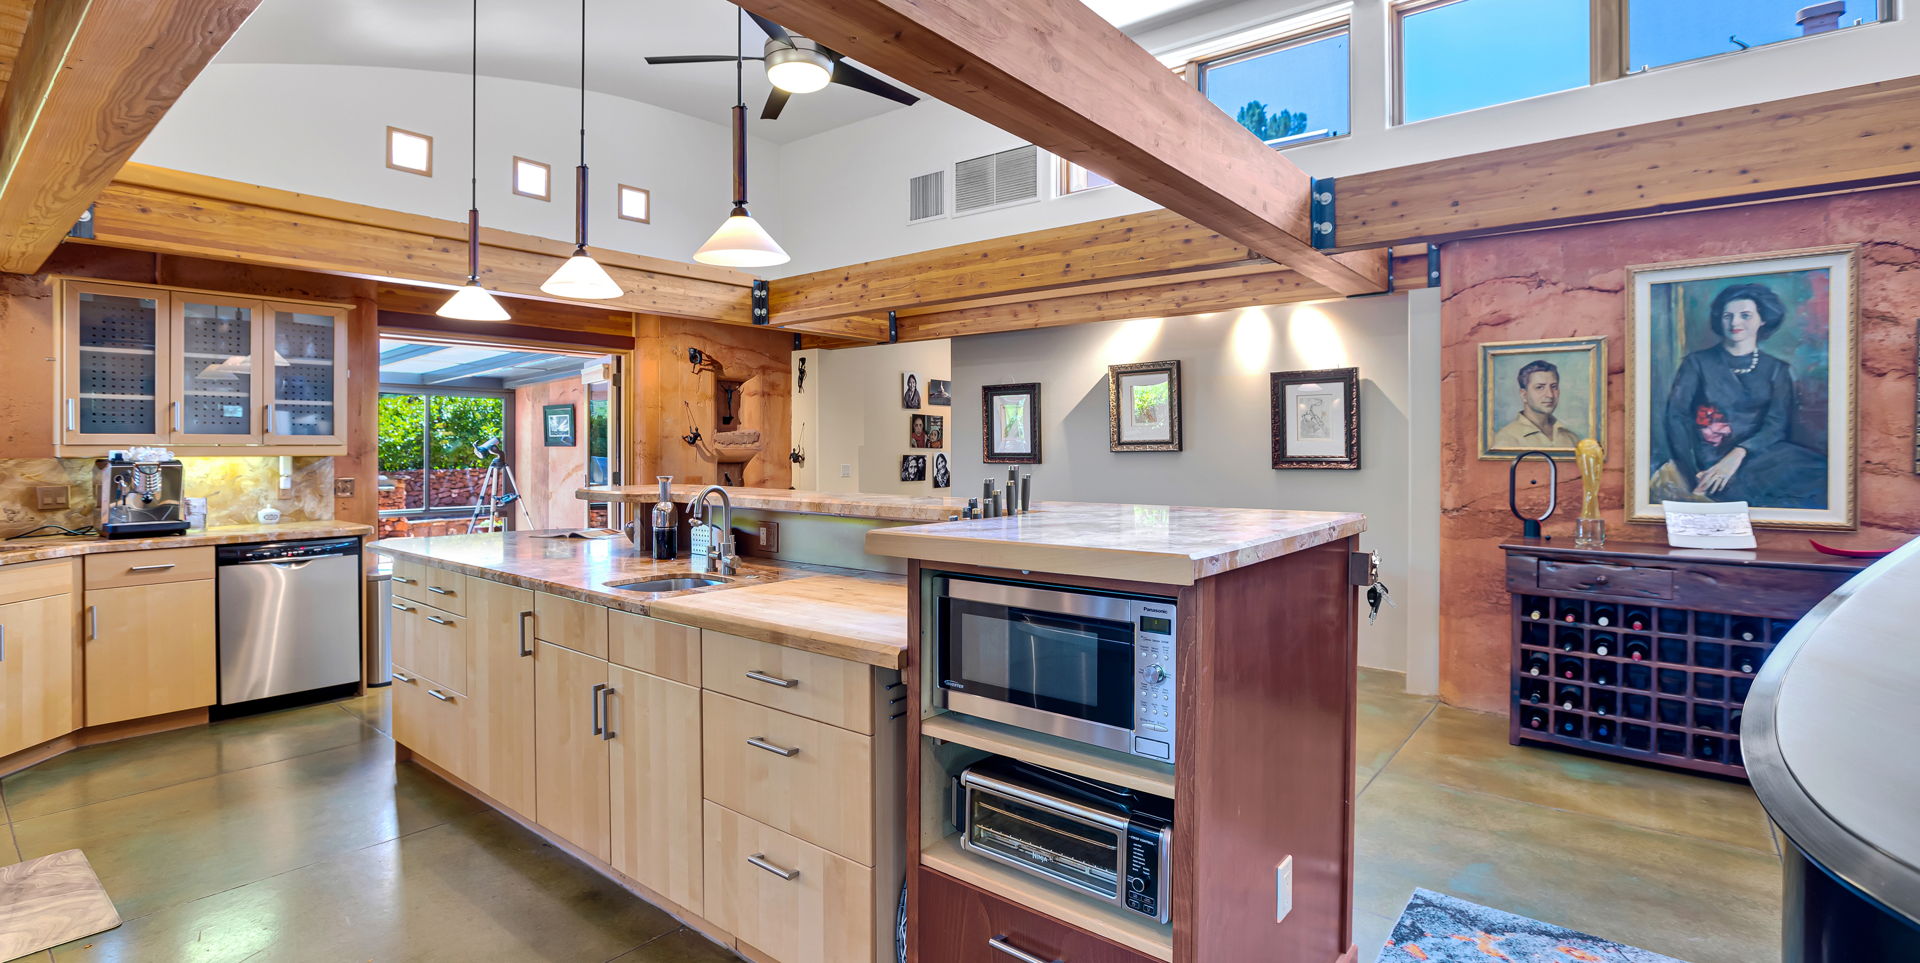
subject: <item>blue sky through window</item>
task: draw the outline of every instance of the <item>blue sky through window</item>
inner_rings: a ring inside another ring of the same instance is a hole
[[[1795,21],[1798,10],[1813,5],[1818,0],[1629,0],[1629,71],[1710,56],[1740,49],[1733,39],[1753,47],[1802,36],[1803,28]],[[1852,27],[1855,21],[1876,22],[1881,18],[1879,0],[1848,0],[1839,24]]]
[[[1269,53],[1205,67],[1205,93],[1211,101],[1268,141],[1289,138],[1314,139],[1311,135],[1325,130],[1321,137],[1349,133],[1349,39],[1345,32]],[[1263,120],[1251,123],[1253,114],[1262,114]],[[1264,110],[1248,106],[1257,102]]]
[[[1403,123],[1420,120],[1586,85],[1590,78],[1590,14],[1588,0],[1466,0],[1409,13],[1402,18]]]

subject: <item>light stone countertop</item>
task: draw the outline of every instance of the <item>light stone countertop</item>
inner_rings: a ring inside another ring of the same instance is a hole
[[[344,537],[373,535],[374,529],[369,526],[339,521],[295,521],[271,525],[219,526],[179,535],[109,539],[102,537],[69,537],[37,538],[0,542],[0,565],[102,553]]]
[[[732,507],[736,509],[751,509],[893,521],[926,522],[944,521],[961,512],[966,506],[966,498],[810,491],[765,488],[725,487]],[[596,502],[617,501],[632,504],[651,504],[659,500],[657,485],[602,486],[582,488],[575,493],[579,499]],[[676,503],[684,506],[707,485],[671,485],[671,494]]]

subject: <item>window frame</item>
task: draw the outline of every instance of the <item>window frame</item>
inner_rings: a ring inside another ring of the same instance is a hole
[[[1172,69],[1205,97],[1206,93],[1206,72],[1213,67],[1239,63],[1342,35],[1349,37],[1348,71],[1345,80],[1348,98],[1348,114],[1344,132],[1268,146],[1275,150],[1284,150],[1299,146],[1340,140],[1351,136],[1353,124],[1353,27],[1351,11],[1321,20],[1312,21],[1252,42],[1194,57]]]
[[[432,177],[434,164],[434,138],[430,135],[386,124],[385,145],[385,166],[390,169],[421,176]],[[423,140],[426,145],[426,168],[422,169],[396,164],[394,154],[394,134],[401,134]]]
[[[616,188],[615,211],[617,217],[632,222],[650,224],[651,212],[651,194],[649,189],[642,188],[624,184],[618,184]],[[632,217],[625,212],[624,196],[629,191],[639,194],[645,198],[646,217]]]
[[[510,173],[510,187],[514,195],[542,201],[551,201],[553,188],[552,169],[550,164],[515,155],[511,160]],[[523,164],[532,167],[538,167],[543,171],[546,189],[544,193],[539,193],[523,190],[520,182],[521,168]]]
[[[1472,0],[1390,0],[1388,14],[1390,65],[1390,81],[1388,129],[1454,117],[1592,86],[1605,80],[1600,74],[1603,41],[1612,43],[1625,50],[1618,37],[1603,37],[1603,19],[1618,11],[1623,30],[1625,0],[1589,0],[1589,80],[1584,84],[1411,121],[1406,119],[1405,110],[1406,83],[1404,21],[1405,17]]]
[[[1624,77],[1643,75],[1675,67],[1719,60],[1757,50],[1768,49],[1844,34],[1856,28],[1845,26],[1815,34],[1788,37],[1777,41],[1636,69],[1629,60],[1632,38],[1629,0],[1592,0],[1594,12],[1593,31],[1593,84]],[[1879,20],[1859,26],[1865,29],[1898,20],[1898,4],[1891,0],[1873,0],[1879,11]],[[1603,29],[1608,32],[1606,46],[1600,40]]]
[[[433,434],[431,400],[435,397],[499,398],[502,402],[502,448],[511,453],[515,442],[515,400],[513,391],[481,388],[442,388],[434,386],[380,383],[377,387],[376,400],[383,395],[406,395],[422,397],[425,408],[422,419],[422,482],[430,479]],[[434,506],[431,502],[431,485],[425,484],[421,493],[422,507],[381,510],[377,514],[382,517],[426,517],[470,512],[476,505]],[[376,475],[382,473],[376,463]]]
[[[1076,165],[1066,157],[1055,155],[1056,166],[1055,197],[1060,198],[1120,186],[1106,175],[1095,175],[1107,180],[1104,183],[1076,189],[1071,187],[1072,171]],[[1091,169],[1080,167],[1091,174],[1095,173]]]

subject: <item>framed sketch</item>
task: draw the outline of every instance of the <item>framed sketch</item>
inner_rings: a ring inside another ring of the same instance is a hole
[[[1276,372],[1271,375],[1271,424],[1272,468],[1300,468],[1357,470],[1360,466],[1360,424],[1358,368],[1342,368],[1305,371]]]
[[[1180,383],[1180,361],[1174,360],[1108,366],[1110,451],[1180,451],[1182,447]]]
[[[951,487],[950,467],[947,455],[942,451],[933,455],[931,481],[931,487],[935,489],[946,489]]]
[[[902,455],[900,474],[900,482],[917,482],[926,480],[927,474],[927,456],[923,454]]]
[[[1571,457],[1579,440],[1592,437],[1605,445],[1605,378],[1607,373],[1604,336],[1526,341],[1491,342],[1480,345],[1478,422],[1481,460],[1507,460],[1533,449]]]
[[[573,447],[576,443],[575,418],[575,406],[571,404],[552,404],[543,406],[544,442],[546,447]]]
[[[915,414],[910,417],[910,429],[909,448],[944,448],[944,424],[945,416],[937,415]]]
[[[918,379],[914,373],[902,373],[902,407],[906,409],[917,410],[922,407],[922,397]]]
[[[1041,462],[1040,411],[1040,386],[1037,382],[985,386],[982,390],[983,419],[983,460],[988,463],[1015,464],[1037,464]]]
[[[1849,246],[1629,268],[1633,295],[1628,330],[1628,416],[1627,495],[1629,521],[1664,522],[1663,502],[1746,502],[1756,527],[1846,530],[1857,528],[1855,492],[1855,411],[1857,250]]]
[[[926,401],[928,405],[946,407],[951,406],[951,384],[950,380],[928,379]]]

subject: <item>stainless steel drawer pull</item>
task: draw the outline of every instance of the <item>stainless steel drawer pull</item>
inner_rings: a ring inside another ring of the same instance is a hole
[[[519,617],[519,656],[524,657],[530,657],[534,655],[534,651],[529,646],[529,624],[535,615],[535,611],[522,611]]]
[[[441,595],[452,595],[456,594],[454,591],[437,586],[429,586],[427,590],[430,592]]]
[[[414,607],[409,606],[396,602],[394,603],[390,603],[390,607],[394,610],[402,612],[410,612],[415,611]]]
[[[68,431],[77,431],[77,399],[69,397],[66,401],[66,427]]]
[[[592,714],[592,734],[605,738],[606,727],[603,722],[601,695],[609,686],[603,683],[593,685],[590,695],[590,699]]]
[[[158,564],[153,564],[134,566],[129,567],[128,571],[136,573],[141,572],[164,571],[177,567],[177,563],[162,563]]]
[[[391,579],[393,582],[403,584],[414,584],[414,580],[396,575],[392,575]]]
[[[988,941],[988,947],[1023,963],[1059,963],[1059,961],[1048,961],[1021,950],[1006,941],[1004,937],[995,936]]]
[[[390,673],[394,680],[410,684],[414,682],[415,678],[398,671],[394,671]]]
[[[799,747],[784,748],[766,741],[759,737],[754,737],[747,740],[748,745],[785,757],[793,757],[801,751]]]
[[[428,621],[438,624],[450,626],[454,624],[450,621],[436,616],[428,616]]]
[[[449,703],[453,701],[450,697],[435,689],[429,689],[427,694],[441,701]]]
[[[766,860],[763,854],[754,854],[747,857],[747,861],[751,864],[786,881],[792,881],[800,875],[800,870],[790,870],[784,869]]]
[[[794,688],[799,684],[799,680],[782,678],[766,674],[758,670],[747,670],[744,675],[749,679],[784,688]]]
[[[604,730],[601,736],[603,740],[612,740],[616,735],[612,725],[613,721],[611,710],[611,698],[616,694],[617,689],[611,685],[607,685],[601,693],[601,712]]]

